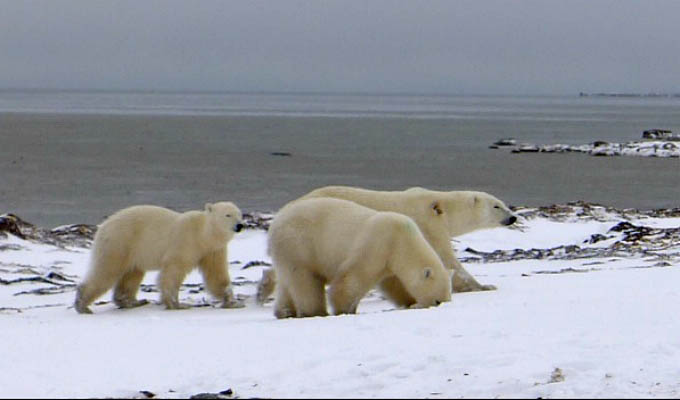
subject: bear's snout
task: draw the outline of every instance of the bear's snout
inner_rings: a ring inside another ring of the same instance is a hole
[[[233,229],[234,229],[235,232],[240,232],[244,227],[245,226],[241,223],[239,223],[235,225]]]
[[[510,225],[514,224],[517,220],[517,218],[516,216],[513,216],[509,217],[502,222],[502,224],[507,226]]]

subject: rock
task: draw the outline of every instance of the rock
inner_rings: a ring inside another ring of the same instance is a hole
[[[592,143],[592,145],[593,147],[608,146],[610,145],[610,143],[605,141],[596,141]]]
[[[191,396],[190,399],[227,399],[232,398],[233,394],[233,392],[231,388],[225,390],[218,393],[202,393],[196,394]]]
[[[675,141],[680,140],[680,135],[673,135],[671,130],[661,129],[651,129],[643,131],[642,136],[643,139],[660,140],[673,140]]]
[[[549,379],[548,383],[554,383],[561,382],[565,380],[565,378],[561,369],[559,368],[555,368],[551,374],[550,381]]]
[[[94,235],[97,229],[96,225],[75,224],[55,228],[51,230],[35,226],[13,214],[8,213],[0,215],[0,234],[7,232],[25,240],[32,240],[42,243],[51,244],[60,247],[70,246],[87,247],[91,245]]]
[[[242,270],[247,269],[252,267],[261,266],[271,266],[271,263],[265,261],[259,260],[253,260],[255,261],[250,261],[247,263],[241,268]]]
[[[197,394],[190,396],[190,399],[219,399],[221,398],[219,394],[215,393],[201,393]]]
[[[512,153],[521,153],[530,152],[532,153],[539,152],[540,149],[538,145],[527,143],[523,143],[512,150]]]
[[[245,229],[261,229],[267,231],[269,227],[271,221],[274,217],[274,213],[262,213],[257,212],[253,213],[243,213],[243,224],[245,225]]]
[[[18,217],[12,214],[5,214],[0,216],[0,232],[7,232],[22,239],[26,239],[19,227],[19,223],[22,221]]]
[[[502,138],[493,143],[493,145],[498,146],[512,146],[516,145],[516,140],[513,138]]]

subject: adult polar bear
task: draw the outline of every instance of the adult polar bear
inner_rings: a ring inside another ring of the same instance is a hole
[[[222,308],[238,308],[244,306],[233,298],[227,262],[227,244],[235,233],[243,229],[241,211],[232,202],[220,202],[212,204],[208,203],[203,211],[191,211],[180,213],[161,207],[149,205],[132,206],[119,211],[111,216],[99,227],[94,240],[89,271],[77,290],[75,308],[78,313],[92,314],[88,305],[115,285],[113,296],[114,303],[121,308],[132,308],[146,304],[147,300],[137,300],[136,295],[146,271],[160,269],[159,282],[162,303],[169,309],[185,308],[178,300],[179,288],[188,272],[198,265],[202,273],[208,292],[223,301]]]
[[[391,211],[404,214],[412,218],[419,227],[426,239],[440,257],[446,267],[454,270],[453,292],[464,292],[496,289],[493,285],[482,285],[466,271],[456,257],[450,239],[477,230],[512,225],[518,219],[503,202],[489,193],[477,191],[437,191],[416,187],[401,191],[378,191],[346,186],[328,186],[314,190],[301,198],[329,197],[349,200],[379,211]]]
[[[434,306],[451,299],[451,282],[449,272],[411,218],[399,213],[377,211],[346,200],[330,198],[310,198],[290,203],[279,210],[270,226],[268,234],[268,249],[278,278],[275,314],[277,318],[321,316],[327,315],[325,285],[329,286],[329,298],[334,314],[355,313],[359,302],[369,290],[384,279],[390,278],[400,283],[405,292],[414,299],[414,305],[420,307]]]
[[[445,266],[455,272],[453,279],[453,292],[460,292],[491,290],[496,288],[492,285],[483,285],[476,281],[474,277],[468,273],[457,259],[450,241],[452,237],[458,236],[477,230],[511,225],[518,219],[502,201],[485,192],[473,191],[437,191],[420,188],[413,188],[402,191],[378,191],[346,186],[328,186],[316,189],[301,198],[329,197],[348,200],[379,211],[391,211],[407,215],[414,220],[427,240],[442,260]],[[381,285],[387,295],[398,302],[407,305],[412,301],[404,292],[395,281],[387,279]],[[258,301],[263,302],[273,291],[276,281],[274,271],[270,270],[264,273],[258,288]]]

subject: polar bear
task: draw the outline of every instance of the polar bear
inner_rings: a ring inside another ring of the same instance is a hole
[[[149,205],[134,206],[120,210],[105,220],[95,235],[89,270],[83,282],[78,286],[74,307],[78,313],[92,313],[88,305],[115,285],[113,296],[114,303],[121,308],[132,308],[146,304],[147,300],[136,300],[136,294],[146,271],[159,270],[159,287],[161,294],[161,302],[169,309],[187,308],[178,301],[179,288],[188,273],[198,264],[209,293],[222,301],[222,308],[243,307],[233,296],[227,263],[227,244],[235,233],[243,229],[242,216],[238,207],[230,202],[220,202],[212,204],[206,204],[203,211],[191,211],[180,213],[161,207]]]
[[[401,191],[378,191],[346,186],[327,186],[312,191],[301,198],[329,197],[346,199],[376,210],[398,212],[413,218],[425,237],[435,250],[447,267],[455,271],[453,287],[454,292],[463,292],[495,289],[494,285],[481,285],[463,267],[457,259],[450,242],[451,238],[477,230],[512,225],[517,219],[513,212],[500,200],[488,193],[477,191],[437,191],[416,187]]]
[[[401,191],[378,191],[346,186],[327,186],[311,191],[300,199],[324,197],[336,198],[348,200],[376,210],[397,212],[411,217],[419,227],[426,239],[437,253],[446,267],[455,271],[453,278],[453,292],[464,292],[496,289],[493,285],[483,285],[476,281],[474,277],[466,271],[456,257],[450,241],[452,237],[458,236],[477,230],[512,225],[517,219],[513,212],[500,200],[488,193],[476,191],[437,191],[416,187]],[[266,300],[275,286],[272,282],[276,281],[275,270],[263,271],[263,277],[258,287],[257,300],[261,304]],[[381,285],[388,296],[405,305],[413,302],[394,280],[386,280]]]
[[[451,299],[450,274],[411,218],[399,213],[377,211],[346,200],[327,198],[314,198],[289,203],[278,212],[270,226],[268,234],[268,251],[277,275],[275,314],[276,318],[320,316],[327,315],[325,286],[329,285],[328,298],[334,314],[355,313],[359,302],[370,289],[383,279],[391,277],[400,282],[405,291],[416,300],[413,306],[422,307],[434,306]]]

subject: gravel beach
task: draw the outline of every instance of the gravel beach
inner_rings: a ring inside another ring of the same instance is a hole
[[[95,224],[118,209],[135,204],[156,204],[182,211],[202,207],[206,201],[233,200],[245,211],[271,211],[316,187],[333,184],[353,185],[382,190],[396,190],[417,186],[440,190],[486,190],[512,205],[539,206],[581,200],[623,208],[653,209],[680,207],[680,167],[678,160],[635,157],[592,157],[576,154],[511,154],[505,151],[489,149],[488,145],[505,134],[504,127],[466,120],[438,119],[331,117],[114,115],[25,113],[2,113],[0,117],[0,175],[3,186],[0,198],[0,212],[12,212],[35,224],[47,227],[73,223]]]

